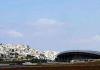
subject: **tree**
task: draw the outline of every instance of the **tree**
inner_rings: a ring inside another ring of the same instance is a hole
[[[26,58],[28,60],[32,60],[35,56],[27,55]]]

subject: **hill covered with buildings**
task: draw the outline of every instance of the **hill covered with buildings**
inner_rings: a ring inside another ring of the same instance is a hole
[[[0,61],[19,61],[26,60],[30,60],[34,58],[35,59],[39,59],[52,60],[52,62],[55,58],[58,52],[52,51],[39,51],[30,47],[29,45],[17,44],[2,44],[1,42],[0,47]]]

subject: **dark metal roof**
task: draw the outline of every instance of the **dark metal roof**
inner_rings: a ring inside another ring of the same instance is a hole
[[[64,51],[57,54],[57,56],[65,53],[69,53],[74,52],[72,53],[79,52],[82,53],[80,52],[84,53],[88,53],[93,54],[100,55],[100,52],[96,51],[83,50],[70,50],[68,51]]]

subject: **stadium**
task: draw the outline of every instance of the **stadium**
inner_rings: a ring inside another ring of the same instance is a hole
[[[90,51],[76,50],[72,50],[70,51],[65,51],[58,54],[57,55],[55,59],[56,62],[78,62],[85,61],[83,62],[90,61],[100,59],[100,52],[94,51]]]

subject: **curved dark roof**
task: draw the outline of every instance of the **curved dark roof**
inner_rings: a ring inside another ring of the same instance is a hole
[[[93,54],[100,55],[100,52],[96,51],[92,51],[84,50],[69,50],[71,51],[66,51],[58,53],[57,56],[62,54],[69,53],[74,52],[72,53],[79,52],[82,53],[80,52],[84,53],[88,53]]]

